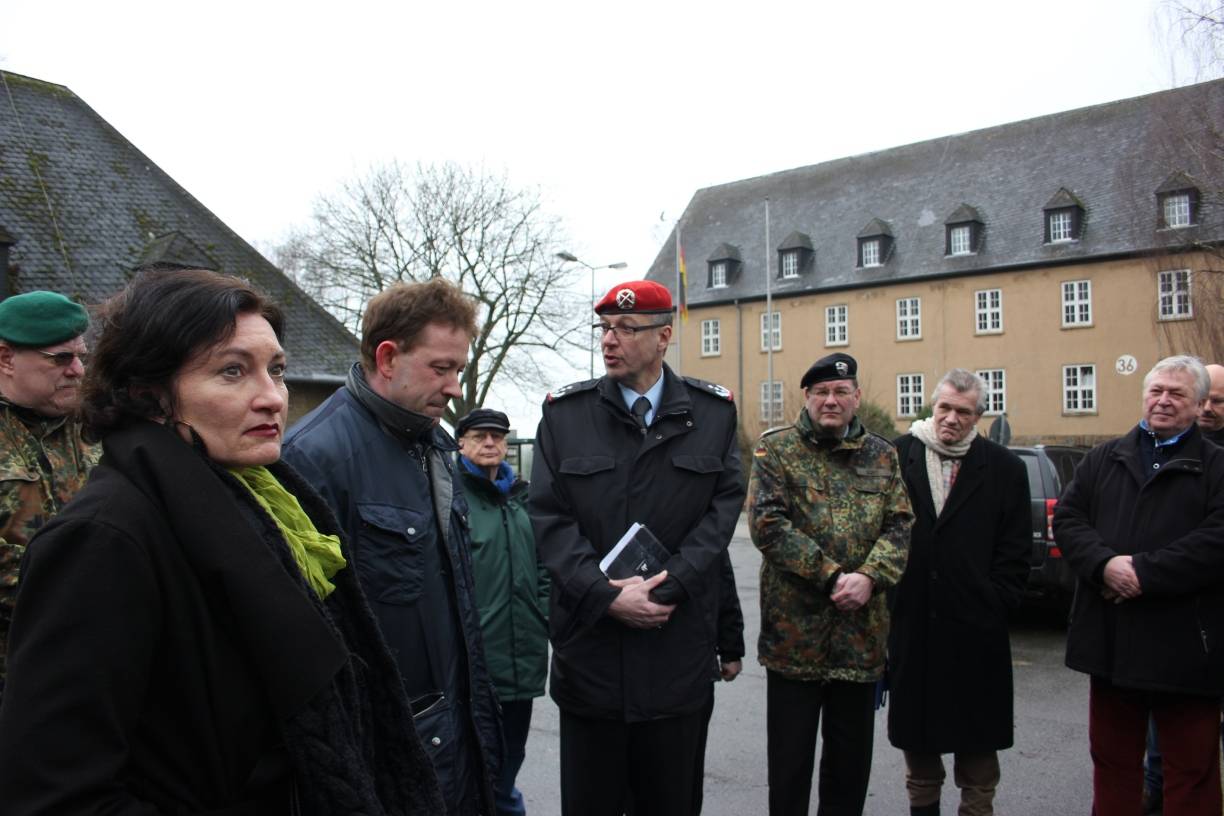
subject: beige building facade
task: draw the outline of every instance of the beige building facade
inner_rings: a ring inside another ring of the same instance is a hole
[[[1142,376],[1161,357],[1194,350],[1194,339],[1208,324],[1224,320],[1219,300],[1192,281],[1210,274],[1212,256],[1196,253],[1158,258],[1135,258],[774,298],[773,406],[768,404],[769,356],[765,348],[764,300],[691,309],[672,352],[671,364],[687,375],[723,384],[735,392],[745,432],[751,434],[792,421],[804,403],[799,379],[815,359],[838,350],[856,357],[864,397],[886,410],[901,433],[926,404],[939,376],[957,366],[980,372],[990,389],[989,409],[978,427],[982,434],[1005,411],[1016,443],[1058,442],[1088,444],[1126,432],[1139,419]],[[1165,315],[1161,317],[1161,281],[1190,271],[1190,298],[1163,298]]]

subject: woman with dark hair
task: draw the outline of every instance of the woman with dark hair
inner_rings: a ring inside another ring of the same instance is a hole
[[[25,560],[10,641],[8,683],[0,712],[0,808],[6,816],[34,814],[306,814],[321,816],[444,813],[433,769],[418,740],[398,673],[348,563],[336,521],[313,490],[279,459],[287,407],[281,313],[268,299],[237,278],[199,270],[146,272],[104,307],[82,406],[86,433],[103,443],[104,457],[85,488],[32,540]]]

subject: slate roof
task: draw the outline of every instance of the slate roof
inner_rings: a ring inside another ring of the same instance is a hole
[[[291,361],[291,381],[341,378],[360,352],[357,339],[275,267],[137,149],[68,88],[0,70],[0,227],[16,240],[10,251],[9,280],[15,292],[41,288],[59,291],[93,305],[116,293],[131,277],[133,268],[154,261],[202,265],[249,279],[276,300],[286,314],[285,344]]]
[[[1182,230],[1158,230],[1157,189],[1175,172],[1191,177],[1203,193],[1224,191],[1224,166],[1207,151],[1191,149],[1188,143],[1206,139],[1224,130],[1224,79],[898,147],[701,189],[694,194],[679,223],[688,258],[702,258],[721,244],[737,246],[744,260],[742,271],[723,288],[710,289],[702,270],[689,268],[687,302],[691,306],[764,297],[764,201],[769,198],[771,250],[780,249],[777,238],[798,231],[811,236],[815,261],[796,279],[780,280],[776,254],[771,251],[774,295],[839,290],[906,281],[1087,261],[1151,251],[1192,241],[1224,241],[1224,207],[1201,207],[1199,225]],[[1063,189],[1085,209],[1080,241],[1043,245],[1043,208]],[[975,210],[985,229],[980,251],[972,256],[945,257],[945,218],[963,204]],[[884,266],[857,270],[856,237],[873,218],[890,226],[896,244]],[[676,288],[674,230],[654,260],[647,277]]]

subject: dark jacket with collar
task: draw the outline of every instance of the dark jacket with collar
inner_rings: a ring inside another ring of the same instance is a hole
[[[1007,615],[1020,604],[1029,570],[1028,560],[1032,542],[1030,497],[1025,466],[1013,452],[977,435],[961,461],[959,472],[941,513],[936,517],[928,476],[925,445],[909,433],[896,440],[902,473],[915,516],[905,572],[895,591],[889,647],[890,703],[888,707],[888,739],[898,749],[927,753],[980,752],[1009,748],[1013,743],[1013,689]]]
[[[47,815],[210,813],[245,816],[290,812],[290,783],[295,777],[302,814],[437,814],[441,801],[434,773],[415,732],[399,676],[351,569],[343,568],[332,579],[336,589],[322,602],[310,593],[275,524],[243,486],[161,425],[139,423],[106,436],[104,458],[82,491],[36,535],[28,548],[14,621],[9,684],[0,714],[0,809],[6,816]],[[280,463],[269,468],[322,532],[338,533],[335,519],[319,497],[289,468]],[[373,788],[383,807],[369,804]]]
[[[508,493],[503,493],[487,476],[471,473],[460,460],[457,467],[468,503],[475,588],[489,673],[501,701],[529,700],[544,693],[548,655],[547,617],[549,585],[547,572],[539,561],[527,506],[528,482],[515,477]]]
[[[499,710],[485,664],[471,566],[466,505],[454,465],[455,441],[430,418],[399,408],[370,391],[359,365],[354,365],[347,384],[302,419],[288,432],[282,454],[319,492],[336,513],[351,542],[357,574],[400,669],[417,714],[417,728],[431,753],[450,812],[455,813],[464,792],[475,784],[485,798],[484,811],[492,813],[490,782],[500,758]]]
[[[554,651],[550,692],[562,710],[578,715],[635,722],[699,711],[707,701],[715,678],[722,554],[730,541],[743,504],[744,486],[736,438],[736,411],[728,391],[710,384],[677,376],[665,364],[662,396],[651,427],[641,432],[626,407],[616,383],[608,377],[576,384],[548,396],[537,435],[530,498],[538,549],[552,579],[550,630]],[[597,565],[633,522],[644,523],[672,554],[666,565],[669,577],[654,591],[657,602],[678,604],[669,621],[661,629],[641,630],[626,626],[606,614],[617,593]]]
[[[1224,450],[1203,440],[1196,426],[1191,428],[1177,451],[1148,479],[1142,471],[1140,448],[1145,432],[1137,425],[1129,434],[1095,447],[1082,461],[1054,511],[1055,539],[1078,578],[1067,643],[1066,664],[1072,668],[1129,688],[1215,696],[1224,693]],[[1106,561],[1117,555],[1131,555],[1142,593],[1138,598],[1117,603],[1103,599],[1101,577]]]

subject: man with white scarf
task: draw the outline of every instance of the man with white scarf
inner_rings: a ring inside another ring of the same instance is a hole
[[[889,647],[889,742],[904,751],[912,816],[937,815],[945,773],[940,754],[954,754],[954,781],[961,791],[960,816],[993,814],[993,799],[1000,775],[997,751],[1013,745],[1013,692],[1007,614],[1020,603],[1027,576],[1031,542],[1030,497],[1025,466],[1015,454],[977,434],[976,426],[986,407],[986,390],[981,378],[966,369],[952,369],[940,381],[932,394],[932,417],[914,422],[908,433],[896,440],[902,474],[915,514],[907,567],[896,590]]]

